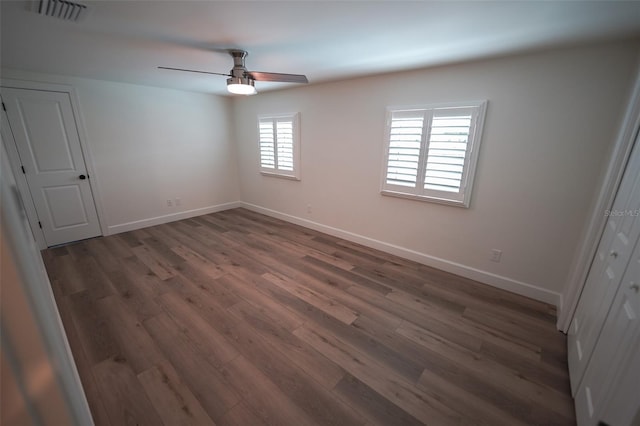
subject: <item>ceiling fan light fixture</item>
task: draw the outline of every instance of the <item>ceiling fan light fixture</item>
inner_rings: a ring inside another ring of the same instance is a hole
[[[250,78],[244,77],[232,77],[227,79],[227,88],[229,92],[233,94],[248,95],[253,95],[257,93],[254,84],[254,80]]]

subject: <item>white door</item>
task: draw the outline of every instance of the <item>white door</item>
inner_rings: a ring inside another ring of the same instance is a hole
[[[635,342],[635,347],[630,348],[629,353],[629,357],[621,367],[618,375],[614,381],[615,385],[607,395],[606,401],[602,407],[601,414],[597,415],[599,420],[608,425],[631,425],[635,426],[640,425],[640,399],[638,396],[640,392],[640,327],[636,326],[636,330],[635,337],[631,339]]]
[[[568,333],[568,356],[572,393],[575,395],[592,353],[625,269],[628,263],[634,246],[640,234],[640,144],[637,140],[611,211],[602,213],[609,216],[604,233],[599,246]]]
[[[2,88],[2,99],[22,166],[44,235],[47,247],[102,235],[78,134],[76,123],[68,93],[49,91],[7,88]]]
[[[640,285],[640,244],[637,244],[608,315],[586,371],[575,398],[577,419],[580,426],[589,425],[596,425],[601,421],[611,425],[630,425],[640,405],[640,367],[638,363],[640,355]]]

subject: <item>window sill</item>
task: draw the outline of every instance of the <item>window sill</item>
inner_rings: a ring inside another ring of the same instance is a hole
[[[260,174],[264,176],[272,177],[290,180],[298,181],[302,180],[299,177],[291,175],[279,174],[280,173],[270,172],[260,171]]]
[[[417,201],[434,203],[464,208],[469,208],[469,202],[454,200],[449,199],[430,196],[418,195],[394,191],[388,190],[381,190],[381,194],[385,196],[389,196],[408,199]]]

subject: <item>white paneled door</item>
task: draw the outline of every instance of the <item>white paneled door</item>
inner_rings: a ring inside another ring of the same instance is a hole
[[[69,94],[62,92],[9,88],[2,88],[2,98],[21,164],[45,239],[47,246],[51,246],[98,236],[101,232],[92,192]]]
[[[640,401],[638,391],[640,384],[640,364],[638,366],[640,343],[640,288],[640,244],[637,244],[612,305],[593,353],[589,366],[579,387],[575,399],[578,425],[595,425],[602,421],[609,425],[631,425]]]
[[[611,210],[602,213],[609,217],[594,260],[568,333],[568,354],[572,391],[575,395],[597,341],[614,298],[621,282],[622,277],[631,257],[632,251],[640,234],[640,143],[636,141],[635,147],[625,171],[625,174]]]

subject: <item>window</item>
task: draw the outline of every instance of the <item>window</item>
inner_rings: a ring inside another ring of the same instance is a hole
[[[262,174],[282,177],[299,180],[300,147],[299,126],[299,113],[294,114],[280,115],[260,116],[258,120],[259,124],[260,160],[260,170]]]
[[[389,108],[388,113],[385,152],[385,167],[382,188],[382,194],[469,207],[474,172],[477,159],[486,105],[485,101],[469,103],[418,108]]]

